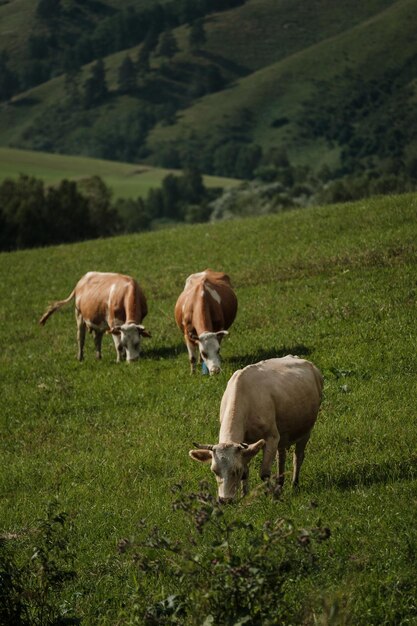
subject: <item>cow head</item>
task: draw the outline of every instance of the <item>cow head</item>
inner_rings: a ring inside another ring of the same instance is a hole
[[[244,443],[221,443],[214,445],[204,445],[194,444],[198,449],[189,451],[190,458],[202,462],[211,463],[211,470],[215,475],[218,486],[218,501],[224,503],[232,500],[238,492],[241,481],[246,479],[248,474],[248,462],[265,446],[265,440],[261,439],[255,443],[249,445]]]
[[[219,373],[221,369],[220,352],[220,343],[224,336],[228,335],[227,331],[224,330],[216,332],[204,332],[198,336],[195,334],[190,334],[191,339],[198,344],[201,357],[211,375]]]
[[[108,331],[112,334],[115,345],[118,352],[118,361],[126,359],[127,362],[138,361],[140,354],[140,349],[141,337],[151,337],[150,333],[146,330],[144,326],[133,323],[123,323],[125,324],[114,326]]]

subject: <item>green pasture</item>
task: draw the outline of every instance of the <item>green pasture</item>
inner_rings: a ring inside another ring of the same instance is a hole
[[[185,493],[197,492],[201,481],[206,479],[214,496],[216,484],[208,468],[187,457],[193,441],[216,443],[219,406],[228,378],[236,369],[265,358],[292,353],[310,359],[322,369],[325,381],[323,405],[307,449],[298,492],[293,492],[288,479],[280,500],[263,491],[258,474],[259,458],[252,460],[251,494],[224,510],[225,519],[243,524],[233,535],[238,551],[251,553],[251,544],[242,527],[251,523],[255,534],[266,523],[284,519],[300,531],[321,526],[331,529],[329,539],[317,545],[307,570],[288,575],[283,601],[289,607],[279,624],[411,625],[417,623],[417,549],[416,308],[417,198],[413,195],[368,200],[353,204],[290,211],[276,216],[186,227],[65,246],[0,254],[1,429],[0,536],[20,566],[35,567],[40,551],[31,559],[50,502],[67,515],[68,554],[77,577],[65,584],[56,601],[60,614],[74,615],[85,625],[166,623],[213,624],[210,617],[196,611],[146,622],[146,607],[172,596],[192,594],[182,577],[173,577],[169,560],[146,576],[138,570],[138,557],[120,549],[122,539],[132,541],[141,534],[140,523],[159,528],[163,536],[179,542],[191,532],[189,519],[173,505],[175,488],[180,482]],[[140,282],[148,299],[149,313],[144,322],[153,338],[145,341],[140,363],[116,365],[112,340],[105,337],[102,362],[95,362],[92,338],[87,337],[85,362],[76,362],[76,330],[72,304],[52,317],[43,328],[37,322],[49,302],[68,296],[79,277],[88,270],[115,271],[131,274]],[[188,274],[208,267],[229,272],[239,300],[238,316],[222,348],[223,372],[216,377],[190,376],[186,350],[173,318],[173,307]],[[209,550],[209,535],[197,535],[196,550]],[[214,583],[216,565],[208,559],[207,588]]]
[[[97,175],[101,177],[104,181],[113,191],[113,198],[134,198],[146,196],[150,189],[160,187],[164,178],[170,173],[181,175],[180,171],[151,167],[138,164],[132,164],[75,156],[59,155],[0,147],[0,183],[7,178],[17,178],[21,173],[41,179],[50,185],[58,184],[62,179],[79,180]],[[209,176],[204,176],[204,182],[207,187],[228,187],[238,184],[238,180]]]

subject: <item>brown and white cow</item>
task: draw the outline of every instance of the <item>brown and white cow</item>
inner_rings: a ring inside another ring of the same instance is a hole
[[[80,279],[71,293],[65,300],[57,301],[48,308],[40,320],[39,324],[44,325],[49,317],[57,310],[75,298],[75,312],[77,324],[78,358],[82,362],[86,330],[93,332],[97,358],[101,359],[101,352],[102,338],[105,331],[112,334],[117,354],[117,362],[125,359],[129,362],[138,360],[140,352],[140,343],[141,337],[151,337],[141,323],[147,313],[147,305],[145,297],[136,280],[129,276],[116,273],[89,272]]]
[[[188,350],[191,372],[195,371],[197,356],[199,349],[200,357],[211,375],[220,372],[220,345],[224,336],[228,334],[227,330],[235,320],[237,309],[237,298],[232,288],[229,276],[224,273],[206,269],[205,271],[193,274],[187,278],[184,288],[175,305],[175,319],[178,326],[183,332],[186,345]]]
[[[219,501],[226,502],[235,497],[242,481],[244,494],[248,493],[249,462],[262,448],[263,458],[260,470],[261,479],[265,480],[270,477],[273,461],[276,455],[278,467],[278,486],[283,487],[286,450],[295,443],[293,466],[293,486],[298,485],[300,469],[304,458],[304,452],[319,411],[323,386],[323,378],[318,368],[307,360],[289,355],[285,357],[265,360],[236,371],[229,380],[221,401],[219,443],[215,445],[204,445],[194,444],[198,449],[190,450],[189,455],[195,460],[210,463],[217,480]]]

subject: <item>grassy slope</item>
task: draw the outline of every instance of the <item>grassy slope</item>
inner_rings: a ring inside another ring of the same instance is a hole
[[[302,210],[264,218],[180,228],[162,232],[0,255],[0,358],[3,405],[0,444],[5,467],[0,475],[0,527],[18,537],[17,543],[32,545],[31,529],[55,495],[74,523],[73,541],[78,577],[66,598],[88,624],[115,624],[123,601],[128,615],[134,605],[134,571],[115,550],[118,540],[135,534],[137,521],[143,518],[177,538],[185,532],[183,517],[172,509],[172,487],[181,479],[190,491],[209,475],[208,468],[192,463],[187,454],[193,440],[215,442],[218,431],[218,407],[227,379],[236,368],[259,359],[287,353],[305,355],[321,368],[326,378],[323,407],[308,448],[299,493],[292,493],[288,485],[280,502],[255,492],[226,512],[260,526],[267,519],[290,517],[298,528],[316,525],[319,519],[333,531],[330,543],[322,546],[314,575],[289,587],[289,593],[305,604],[303,623],[310,624],[337,603],[355,625],[410,624],[417,618],[415,569],[417,485],[416,379],[415,335],[417,204],[415,196],[376,199],[349,205]],[[145,344],[140,364],[116,366],[110,339],[105,341],[103,362],[95,363],[90,336],[84,364],[76,363],[75,328],[72,306],[53,317],[43,329],[36,324],[48,301],[66,296],[83,272],[93,269],[126,272],[138,277],[148,297],[149,315],[144,322],[154,337]],[[230,272],[239,300],[239,315],[223,348],[224,370],[217,378],[189,377],[186,351],[173,320],[173,305],[187,275],[208,266]],[[149,590],[154,599],[171,591],[168,585]],[[251,486],[260,485],[254,460]]]
[[[254,121],[253,139],[265,147],[285,145],[294,159],[309,164],[316,161],[317,141],[306,143],[298,134],[293,122],[302,104],[308,97],[314,87],[315,81],[323,80],[327,81],[349,69],[361,74],[365,80],[378,77],[386,70],[401,66],[405,59],[412,55],[415,48],[413,29],[416,17],[417,6],[415,0],[402,0],[346,31],[328,38],[310,47],[300,50],[278,62],[267,66],[238,81],[231,89],[205,97],[179,115],[177,125],[168,127],[157,127],[151,134],[149,142],[151,146],[160,142],[173,141],[191,132],[209,137],[212,127],[221,124],[227,125],[234,113],[243,107],[252,111]],[[274,120],[285,116],[291,121],[288,125],[276,129],[270,126]],[[325,150],[319,147],[319,152],[326,153],[333,158],[327,146]]]
[[[236,10],[226,12],[209,17],[206,22],[207,38],[205,50],[217,57],[223,57],[236,64],[252,71],[258,70],[290,56],[319,42],[349,29],[393,4],[392,0],[374,0],[364,3],[353,0],[342,3],[335,3],[330,0],[321,1],[320,6],[300,0],[250,0]]]
[[[58,155],[5,148],[0,148],[0,183],[6,178],[17,178],[21,173],[43,179],[48,184],[57,184],[63,179],[77,180],[96,175],[100,176],[113,191],[114,198],[134,198],[146,196],[150,188],[160,187],[163,180],[170,172],[180,176],[181,172],[139,165],[88,158]],[[205,176],[204,181],[207,187],[228,187],[240,183],[236,180],[210,176]]]

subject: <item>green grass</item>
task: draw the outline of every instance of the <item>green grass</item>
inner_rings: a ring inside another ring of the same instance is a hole
[[[417,551],[416,515],[417,501],[416,359],[415,348],[417,205],[415,195],[367,200],[360,203],[292,211],[277,216],[179,228],[159,232],[0,255],[0,321],[2,409],[1,420],[0,526],[18,549],[29,548],[35,540],[34,531],[49,502],[56,497],[72,522],[71,544],[78,576],[63,595],[85,624],[133,623],[135,596],[135,565],[116,550],[120,539],[137,535],[139,519],[160,526],[167,535],[180,540],[189,530],[181,512],[172,510],[174,485],[183,480],[186,490],[195,491],[201,479],[207,479],[214,494],[215,482],[207,468],[187,458],[193,441],[216,442],[220,400],[230,374],[243,365],[276,355],[295,352],[316,362],[325,375],[324,402],[306,453],[299,492],[293,493],[288,483],[279,502],[259,491],[258,457],[252,462],[251,495],[226,510],[226,515],[261,527],[266,520],[290,518],[298,529],[322,524],[331,528],[331,539],[318,547],[316,565],[309,574],[288,586],[289,599],[302,607],[299,624],[412,625],[417,621],[415,562]],[[151,333],[139,364],[116,364],[113,343],[105,340],[102,362],[96,363],[90,336],[83,364],[76,362],[75,322],[72,306],[54,315],[43,329],[36,323],[49,302],[67,296],[82,273],[92,270],[128,272],[139,280],[148,298],[149,314],[144,323]],[[173,307],[187,274],[208,267],[229,272],[239,299],[239,312],[223,350],[223,371],[218,377],[190,376],[186,351],[173,318]],[[168,570],[148,589],[149,601],[165,598],[172,589]]]
[[[59,155],[0,147],[0,183],[7,178],[17,178],[21,173],[41,179],[48,185],[58,184],[62,179],[77,180],[96,175],[100,176],[109,187],[113,190],[114,198],[134,198],[147,196],[149,189],[160,187],[164,178],[170,173],[181,175],[179,171],[151,167],[139,164],[132,164],[82,157]],[[238,184],[237,180],[211,176],[204,176],[204,182],[207,187],[228,187]]]

